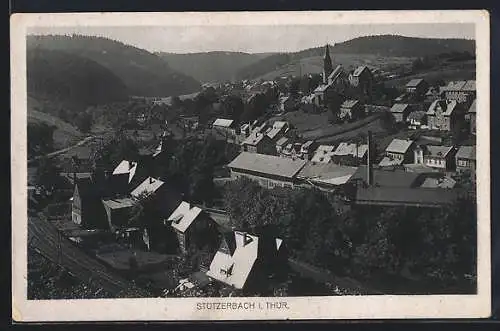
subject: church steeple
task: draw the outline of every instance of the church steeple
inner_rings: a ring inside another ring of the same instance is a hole
[[[325,47],[324,63],[323,70],[323,83],[326,84],[327,84],[328,80],[328,76],[330,75],[333,70],[332,60],[330,56],[329,47],[328,43]]]

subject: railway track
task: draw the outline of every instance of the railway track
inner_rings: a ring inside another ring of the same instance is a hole
[[[96,260],[90,257],[76,247],[67,239],[61,235],[54,226],[45,220],[38,218],[29,218],[28,223],[29,241],[29,245],[35,249],[41,255],[59,265],[65,268],[74,276],[84,281],[91,281],[111,294],[116,295],[123,291],[137,288],[122,277],[111,272],[103,265]]]

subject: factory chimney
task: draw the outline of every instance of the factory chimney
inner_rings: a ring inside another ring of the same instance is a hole
[[[367,138],[367,143],[368,147],[367,154],[367,182],[368,186],[372,186],[373,184],[373,167],[372,162],[373,164],[372,156],[373,158],[372,143],[372,138],[371,131],[368,131]]]

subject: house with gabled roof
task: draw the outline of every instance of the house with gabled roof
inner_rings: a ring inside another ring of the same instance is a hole
[[[194,206],[183,200],[165,221],[167,225],[169,224],[174,231],[178,240],[179,248],[182,253],[186,254],[190,252],[192,248],[196,249],[200,249],[208,245],[213,246],[214,242],[217,238],[217,225],[200,207]]]
[[[358,164],[365,163],[367,158],[368,148],[368,144],[359,144],[353,143],[341,142],[337,147],[332,153],[332,158],[333,162],[339,164],[344,165],[357,166]]]
[[[87,177],[83,178],[75,178],[74,190],[72,200],[72,221],[76,224],[84,228],[91,229],[97,228],[104,229],[107,227],[106,220],[106,214],[101,199],[103,192],[99,189],[99,185],[94,181],[92,177]]]
[[[214,256],[206,274],[213,279],[233,287],[240,290],[254,291],[265,288],[268,284],[270,276],[277,270],[283,269],[286,262],[286,253],[282,239],[264,235],[256,235],[241,231],[233,231],[224,236],[219,249]]]
[[[435,130],[446,131],[454,131],[460,124],[460,119],[461,115],[459,109],[457,101],[453,100],[445,100],[441,99],[433,102],[429,107],[426,114],[428,123],[429,129]]]
[[[364,113],[364,107],[362,103],[358,100],[350,99],[349,100],[345,100],[341,105],[340,107],[339,118],[341,120],[351,121],[356,120],[362,117]]]
[[[390,111],[393,116],[396,123],[406,122],[407,118],[411,111],[411,107],[409,104],[405,103],[396,103],[391,107]]]
[[[443,171],[449,171],[455,169],[455,157],[456,149],[452,146],[428,145],[420,145],[415,148],[414,153],[414,159],[416,164],[424,164],[425,166]]]
[[[316,148],[318,144],[313,140],[308,140],[301,145],[300,153],[300,157],[305,160],[309,160],[311,159]]]
[[[358,66],[349,77],[349,80],[352,86],[360,88],[365,94],[370,95],[373,84],[374,79],[373,74],[370,69],[366,66]]]
[[[406,92],[415,95],[422,95],[426,93],[428,89],[428,83],[423,79],[418,78],[416,79],[411,79],[405,86]]]
[[[285,137],[281,137],[276,143],[275,145],[276,147],[276,153],[279,157],[280,156],[284,148],[289,142],[289,138]]]
[[[241,144],[241,148],[242,152],[246,152],[264,154],[274,154],[273,143],[271,138],[266,134],[259,132],[255,131],[250,134]]]
[[[287,121],[274,121],[273,125],[269,131],[266,131],[266,135],[270,138],[273,143],[275,142],[280,138],[285,135],[285,134],[289,129],[290,127]]]
[[[131,219],[131,211],[135,204],[134,200],[128,197],[123,197],[121,198],[106,198],[102,199],[102,203],[106,212],[109,228],[113,233],[122,228],[128,227],[129,223]]]
[[[469,80],[467,81],[450,81],[447,85],[442,88],[442,92],[447,100],[453,100],[460,104],[464,103],[469,105],[472,101],[472,100],[476,98],[476,80]]]
[[[476,146],[460,146],[455,156],[456,162],[456,169],[458,172],[469,171],[476,172]]]
[[[385,150],[385,155],[381,161],[380,160],[379,166],[383,167],[398,166],[407,163],[413,163],[414,157],[413,150],[415,146],[414,141],[407,139],[393,139],[390,143]]]
[[[233,136],[236,134],[236,128],[237,126],[235,121],[230,119],[217,118],[212,124],[212,128],[217,131],[221,133],[226,134]]]
[[[153,177],[148,177],[131,192],[131,197],[136,200],[139,201],[146,198],[151,201],[151,205],[156,211],[158,217],[166,217],[171,214],[173,210],[177,207],[181,200],[181,194],[161,180]]]

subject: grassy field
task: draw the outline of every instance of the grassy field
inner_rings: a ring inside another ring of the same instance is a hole
[[[333,65],[341,64],[346,69],[356,67],[362,65],[369,65],[378,67],[384,70],[389,70],[394,67],[398,67],[404,65],[410,65],[414,58],[400,57],[386,57],[369,54],[332,54]],[[311,73],[322,73],[323,67],[323,60],[322,56],[316,56],[299,60],[278,68],[257,78],[260,79],[267,80],[282,76],[306,74]]]
[[[464,80],[475,79],[476,74],[475,61],[465,61],[467,62],[462,62],[450,64],[439,68],[435,68],[430,71],[420,73],[396,79],[386,81],[385,85],[389,87],[401,87],[405,85],[409,80],[416,78],[422,78],[426,80],[431,84],[438,80],[442,79],[446,82],[456,80]]]
[[[384,127],[383,123],[381,119],[375,119],[361,126],[345,131],[346,129],[344,128],[336,133],[328,136],[324,136],[316,140],[320,143],[338,143],[344,141],[349,141],[354,139],[362,135],[366,136],[369,130],[373,135],[377,135],[382,136],[387,134],[387,131]]]
[[[349,140],[355,138],[361,134],[366,134],[369,130],[373,133],[386,133],[382,120],[378,118],[380,115],[373,115],[352,123],[334,124],[329,124],[330,113],[326,112],[318,114],[309,114],[300,110],[287,113],[281,116],[277,116],[270,119],[271,122],[278,120],[282,120],[287,121],[297,128],[300,134],[306,139],[313,139],[323,143],[335,142],[341,140]]]

